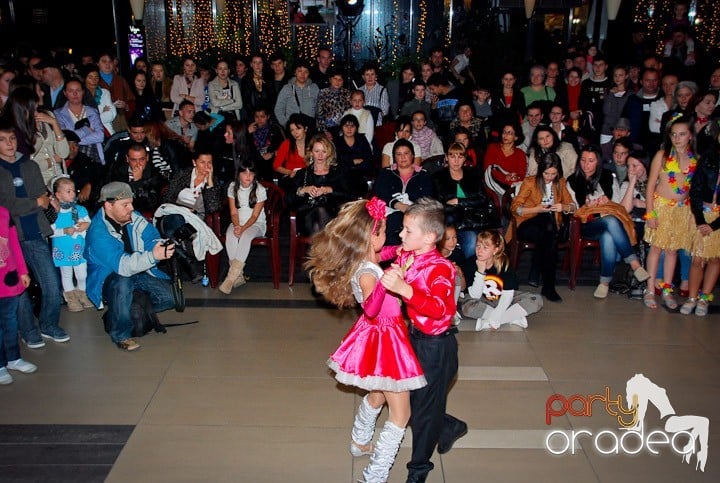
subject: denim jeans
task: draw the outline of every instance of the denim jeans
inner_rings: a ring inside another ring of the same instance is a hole
[[[677,252],[680,269],[680,281],[689,281],[689,275],[692,258],[688,251],[681,249],[677,251]],[[662,251],[660,256],[656,278],[658,279],[662,279],[666,282],[673,283],[674,273],[672,277],[668,277],[668,281],[664,279],[664,251]]]
[[[19,294],[18,296],[0,298],[0,367],[5,367],[9,361],[20,359],[20,351],[17,338],[18,328],[17,310],[20,298]]]
[[[48,242],[44,239],[21,241],[21,248],[26,262],[32,273],[32,277],[38,282],[42,295],[40,312],[38,318],[41,332],[53,335],[59,327],[61,300],[58,270],[54,265]],[[17,313],[20,333],[26,341],[39,339],[35,325],[32,303],[27,291],[21,296]]]
[[[619,257],[628,263],[637,260],[637,256],[634,252],[630,243],[630,239],[621,222],[615,216],[604,216],[585,223],[582,227],[582,237],[600,241],[601,260],[601,270],[600,283],[609,283],[612,279],[616,263]]]
[[[457,232],[458,242],[461,247],[463,254],[465,258],[472,259],[475,255],[475,248],[477,237],[478,232],[471,230],[463,230]]]
[[[111,324],[110,336],[114,343],[118,343],[131,337],[133,326],[131,315],[131,308],[134,290],[145,292],[150,297],[154,312],[161,312],[174,307],[174,303],[170,281],[156,278],[145,272],[128,277],[124,277],[116,273],[110,274],[103,284],[103,298],[107,307],[107,316]]]

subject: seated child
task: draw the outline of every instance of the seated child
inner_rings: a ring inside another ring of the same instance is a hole
[[[457,304],[467,287],[466,280],[462,268],[466,263],[466,259],[458,242],[457,231],[453,225],[447,225],[442,239],[438,245],[438,249],[443,256],[452,262],[456,270],[454,296],[456,303]],[[457,311],[455,317],[455,324],[459,323],[461,316]]]
[[[462,269],[467,263],[467,260],[463,253],[458,241],[457,231],[454,225],[446,225],[444,235],[438,246],[439,251],[443,256],[451,261],[457,270],[455,281],[455,300],[457,301],[461,292],[464,292],[467,288],[465,275]]]
[[[343,113],[343,117],[348,114],[354,115],[358,120],[359,124],[358,133],[365,135],[370,145],[373,146],[374,128],[375,126],[372,114],[370,110],[364,107],[365,103],[365,93],[361,90],[354,90],[351,94],[350,102],[352,106]]]
[[[468,295],[462,303],[460,312],[466,317],[477,319],[475,330],[496,329],[505,324],[511,324],[526,328],[527,324],[526,316],[540,310],[543,304],[542,297],[538,294],[523,292],[518,291],[519,284],[516,273],[509,266],[509,259],[505,252],[505,242],[502,236],[496,231],[484,231],[478,234],[476,245],[476,258],[469,263],[474,263],[475,272],[472,285],[468,289]]]

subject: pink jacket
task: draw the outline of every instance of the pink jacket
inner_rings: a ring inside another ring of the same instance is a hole
[[[24,290],[20,277],[29,273],[22,253],[16,229],[8,211],[5,207],[0,206],[0,298],[5,298],[20,295]]]
[[[454,266],[435,249],[421,255],[414,255],[409,252],[402,252],[396,262],[402,268],[412,254],[413,260],[405,274],[405,281],[413,287],[413,295],[411,299],[403,299],[407,307],[407,311],[413,325],[422,332],[429,335],[439,335],[447,331],[451,326],[453,318],[456,312],[456,302],[454,296],[454,283],[456,272]]]

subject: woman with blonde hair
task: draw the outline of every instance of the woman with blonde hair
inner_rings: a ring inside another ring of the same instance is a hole
[[[337,215],[342,204],[351,199],[347,187],[344,174],[337,164],[335,146],[324,134],[317,134],[311,138],[308,144],[309,148],[307,166],[299,170],[293,179],[295,191],[287,194],[289,204],[297,213],[300,232],[304,235],[311,235],[318,232]]]

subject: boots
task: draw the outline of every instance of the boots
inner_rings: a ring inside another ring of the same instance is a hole
[[[243,271],[244,271],[245,262],[237,260],[236,261],[236,262],[239,266],[239,275],[233,284],[233,288],[236,288],[246,283],[246,279],[245,279]]]
[[[85,310],[78,299],[76,290],[70,290],[63,293],[64,298],[67,304],[68,311],[73,312],[79,312]]]
[[[557,264],[557,244],[553,243],[552,247],[547,251],[546,251],[542,261],[541,269],[543,278],[543,287],[540,294],[551,302],[562,302],[562,299],[555,289],[555,268]]]
[[[233,287],[233,285],[239,276],[242,276],[242,268],[245,264],[236,260],[231,260],[229,270],[227,275],[223,282],[219,285],[218,290],[225,294],[230,294]]]
[[[366,483],[383,483],[387,482],[390,470],[393,465],[401,443],[405,435],[406,429],[397,426],[388,420],[385,424],[376,444],[368,465],[363,471],[363,478]]]
[[[84,309],[90,308],[94,308],[95,307],[93,303],[91,302],[87,296],[86,292],[83,290],[78,290],[80,289],[76,290],[75,289],[76,297],[78,301]]]
[[[364,451],[361,447],[368,445],[372,440],[374,434],[376,421],[378,416],[382,410],[382,406],[375,408],[369,405],[367,394],[362,400],[358,409],[358,413],[356,414],[351,434],[352,440],[350,444],[350,452],[353,456],[358,457],[364,455],[371,454],[372,448],[368,451]]]
[[[548,301],[560,303],[562,300],[561,296],[557,292],[555,286],[556,276],[554,260],[552,264],[548,263],[543,269],[543,285],[541,291],[541,295],[545,297]]]
[[[528,277],[528,281],[527,284],[532,287],[539,287],[540,283],[540,271],[534,261],[531,265]]]

